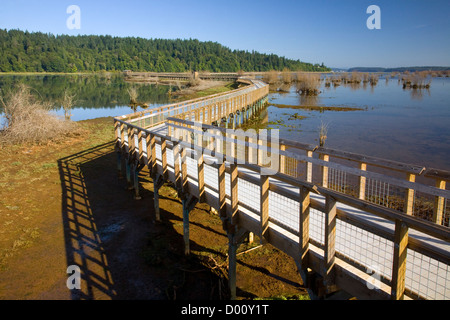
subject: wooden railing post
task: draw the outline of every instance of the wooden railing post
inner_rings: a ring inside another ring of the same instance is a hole
[[[327,166],[322,166],[322,185],[324,188],[328,188],[328,174],[329,170]],[[329,155],[323,154],[321,157],[323,161],[328,162],[329,160]]]
[[[408,236],[408,226],[403,221],[397,220],[395,222],[394,249],[391,288],[391,299],[396,300],[403,300],[404,296],[405,288],[406,260],[407,256]]]
[[[361,175],[360,177],[359,175],[359,199],[364,200],[365,200],[366,186],[366,177]],[[359,169],[363,171],[366,171],[367,169],[367,164],[365,163],[359,163]]]
[[[181,197],[182,187],[182,180],[180,166],[180,157],[181,151],[180,149],[181,147],[179,143],[174,143],[172,148],[174,163],[174,168],[175,186],[178,192],[180,197]]]
[[[144,159],[143,144],[143,131],[141,130],[139,130],[138,135],[138,146],[139,150],[138,163],[140,164],[144,163]]]
[[[119,122],[115,120],[114,122],[115,134],[116,143],[115,144],[115,149],[117,156],[117,168],[118,174],[121,179],[122,175],[122,154],[120,136],[121,135],[120,128],[120,124]]]
[[[181,172],[182,182],[181,189],[184,196],[185,196],[190,193],[189,192],[188,178],[187,171],[187,152],[185,147],[181,147]]]
[[[438,223],[436,224],[442,225],[443,221],[443,216],[445,208],[445,198],[443,197],[435,196],[434,206],[433,215],[433,222]],[[445,180],[437,179],[436,182],[436,188],[440,189],[445,190],[446,186],[446,182]]]
[[[218,191],[218,207],[219,205],[218,211],[219,215],[223,221],[227,218],[226,201],[226,189],[225,172],[226,166],[225,168],[225,163],[223,160],[218,166],[218,182],[219,186]]]
[[[406,214],[411,215],[413,214],[414,206],[414,192],[416,192],[412,189],[407,189],[406,192],[405,200],[404,211]],[[415,182],[415,175],[410,173],[407,173],[407,181],[411,182]]]
[[[238,168],[237,164],[231,162],[230,167],[230,173],[231,203],[230,223],[234,226],[237,225],[238,221],[237,222],[238,216],[238,207],[239,203],[238,190]]]
[[[286,172],[286,158],[285,156],[280,154],[279,157],[280,170],[279,171],[280,173],[285,174]],[[284,151],[286,150],[286,146],[284,144],[280,144],[280,151]]]
[[[260,226],[261,230],[260,239],[261,243],[265,243],[268,239],[269,217],[269,175],[264,175],[260,173]]]
[[[204,202],[205,200],[205,191],[204,172],[204,158],[203,153],[201,153],[198,158],[197,163],[198,171],[197,169],[198,175],[198,198],[199,202]]]
[[[311,162],[307,162],[306,165],[306,181],[308,182],[312,182],[312,164]],[[313,156],[313,151],[309,150],[307,152],[307,156],[308,158],[312,158]],[[295,161],[294,164],[297,165],[297,161]]]
[[[335,262],[335,253],[336,225],[337,213],[336,200],[329,196],[326,196],[325,211],[324,228],[325,232],[324,247],[324,282],[327,292],[331,292],[335,290],[335,272],[334,268]]]
[[[299,191],[300,191],[299,200],[300,207],[299,218],[299,243],[298,248],[299,254],[299,258],[298,262],[299,266],[299,271],[304,283],[307,287],[307,270],[309,262],[308,254],[309,246],[309,235],[310,213],[310,207],[311,203],[310,198],[310,192],[307,188],[301,187]]]
[[[150,146],[151,152],[150,150],[151,156],[150,168],[150,173],[153,180],[154,178],[155,180],[157,171],[156,152],[156,139],[155,135],[151,135],[150,133]]]
[[[165,181],[166,180],[167,180],[168,169],[167,168],[167,148],[166,139],[162,138],[161,139],[161,150],[162,168],[162,175]]]
[[[120,125],[120,140],[121,138],[120,144],[120,148],[123,153],[125,150],[125,125],[126,124],[122,123]]]

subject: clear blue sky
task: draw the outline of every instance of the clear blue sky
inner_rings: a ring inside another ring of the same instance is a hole
[[[232,49],[253,50],[265,53],[274,53],[286,57],[314,63],[323,63],[332,67],[375,66],[387,67],[424,65],[429,66],[450,66],[450,0],[389,0],[302,0],[229,0],[225,1],[207,0],[120,0],[68,0],[0,0],[0,29],[16,29],[57,34],[85,34],[141,37],[146,38],[194,38],[203,41],[215,41]],[[366,13],[368,6],[374,4],[381,8],[381,30],[369,30],[365,24],[370,15]],[[69,30],[65,23],[70,15],[66,12],[68,5],[78,5],[81,11],[81,30]]]

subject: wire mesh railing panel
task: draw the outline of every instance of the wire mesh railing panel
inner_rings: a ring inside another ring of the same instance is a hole
[[[218,190],[218,170],[214,167],[205,163],[204,166],[204,178],[205,186],[212,188],[215,190]]]
[[[408,248],[407,252],[406,273],[405,279],[406,293],[412,298],[420,299],[443,300],[450,300],[450,266],[446,264],[424,255]]]
[[[310,209],[310,221],[309,230],[310,238],[316,242],[323,246],[324,244],[324,222],[325,217],[324,213],[318,210],[311,208]]]
[[[443,225],[449,227],[450,227],[450,199],[445,198],[444,200],[444,204],[443,221]]]
[[[260,186],[252,183],[244,179],[238,178],[238,185],[239,203],[245,207],[245,208],[250,209],[254,211],[259,213],[260,207]]]
[[[297,200],[281,195],[276,192],[269,191],[269,214],[271,218],[277,221],[293,230],[293,231],[298,232],[299,230],[299,203]]]
[[[375,273],[373,277],[380,275],[388,279],[391,279],[392,270],[393,242],[365,230],[342,220],[337,220],[336,227],[336,252],[344,258],[356,263],[356,264],[364,267],[369,274]]]

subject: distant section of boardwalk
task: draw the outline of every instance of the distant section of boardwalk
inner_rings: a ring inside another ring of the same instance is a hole
[[[416,166],[280,139],[274,133],[236,130],[241,124],[259,113],[267,105],[268,87],[263,81],[239,78],[242,88],[233,91],[165,106],[115,118],[116,148],[118,156],[118,170],[126,175],[130,189],[134,189],[136,198],[140,199],[138,174],[144,167],[148,168],[155,187],[154,198],[156,215],[159,219],[158,190],[166,180],[174,184],[183,203],[185,253],[189,255],[189,212],[199,202],[205,202],[217,210],[229,239],[229,280],[232,297],[236,297],[236,251],[240,243],[251,234],[258,235],[262,243],[269,243],[291,256],[297,264],[300,274],[312,297],[324,297],[341,289],[360,299],[450,299],[450,251],[449,206],[450,192],[447,188],[450,172]]]
[[[236,81],[239,77],[238,73],[216,73],[196,72],[192,73],[188,72],[184,73],[165,73],[143,72],[137,72],[125,71],[124,76],[126,81],[134,81],[138,82],[147,81],[152,81],[177,80],[188,81],[192,79],[210,80],[221,81]]]

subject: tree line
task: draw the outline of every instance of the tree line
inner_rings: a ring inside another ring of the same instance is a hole
[[[74,72],[121,71],[125,70],[157,72],[176,72],[199,71],[222,72],[255,71],[260,72],[273,70],[310,71],[331,71],[323,64],[314,64],[286,58],[273,54],[265,54],[253,51],[232,50],[216,42],[204,42],[194,39],[147,39],[136,37],[116,37],[105,35],[80,35],[76,36],[47,34],[47,33],[0,29],[0,72]]]

